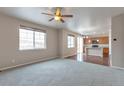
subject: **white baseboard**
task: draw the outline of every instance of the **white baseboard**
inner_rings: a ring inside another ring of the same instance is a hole
[[[72,56],[77,55],[77,53],[74,54],[66,55],[62,58],[64,58]]]
[[[23,63],[24,64],[20,64],[13,66],[8,67],[0,68],[0,72],[1,71],[13,68],[19,67],[27,65],[36,63],[46,61],[53,59],[58,58],[58,56],[54,56],[56,57],[43,58],[36,59],[35,61]]]
[[[115,66],[111,66],[111,68],[120,69],[120,70],[124,70],[124,68]]]

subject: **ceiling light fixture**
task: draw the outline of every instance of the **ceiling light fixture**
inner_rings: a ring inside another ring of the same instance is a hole
[[[88,38],[88,36],[85,37]]]
[[[96,32],[93,32],[93,34],[96,34]]]
[[[61,11],[62,8],[56,8],[55,13],[51,14],[52,13],[42,13],[42,14],[50,16],[53,16],[53,18],[49,19],[49,21],[56,20],[57,21],[61,21],[63,24],[65,22],[63,18],[72,18],[74,16],[72,15],[68,14],[70,15],[64,15],[66,14],[63,15]]]
[[[53,18],[57,21],[60,21],[61,17],[60,16],[56,16]]]

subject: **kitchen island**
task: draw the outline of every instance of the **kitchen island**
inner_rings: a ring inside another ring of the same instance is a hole
[[[90,55],[103,57],[104,52],[103,54],[104,51],[104,48],[109,48],[107,47],[85,47],[86,55]]]

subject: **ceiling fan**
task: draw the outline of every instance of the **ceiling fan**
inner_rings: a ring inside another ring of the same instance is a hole
[[[73,15],[63,15],[61,12],[61,8],[56,8],[56,10],[54,14],[46,13],[42,13],[42,14],[50,16],[53,16],[53,18],[49,19],[49,21],[56,20],[57,21],[61,21],[62,23],[66,22],[62,19],[65,17],[73,17]]]

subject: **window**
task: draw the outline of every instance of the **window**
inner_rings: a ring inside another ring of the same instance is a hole
[[[68,44],[68,48],[73,48],[75,45],[74,36],[70,35],[69,34],[67,38],[68,42],[67,40]]]
[[[42,49],[46,48],[46,33],[41,31],[41,33],[39,30],[30,28],[31,29],[24,27],[21,28],[20,26],[19,33],[19,50],[23,50],[34,49]]]
[[[46,33],[36,32],[35,33],[35,48],[45,48],[46,46]]]

